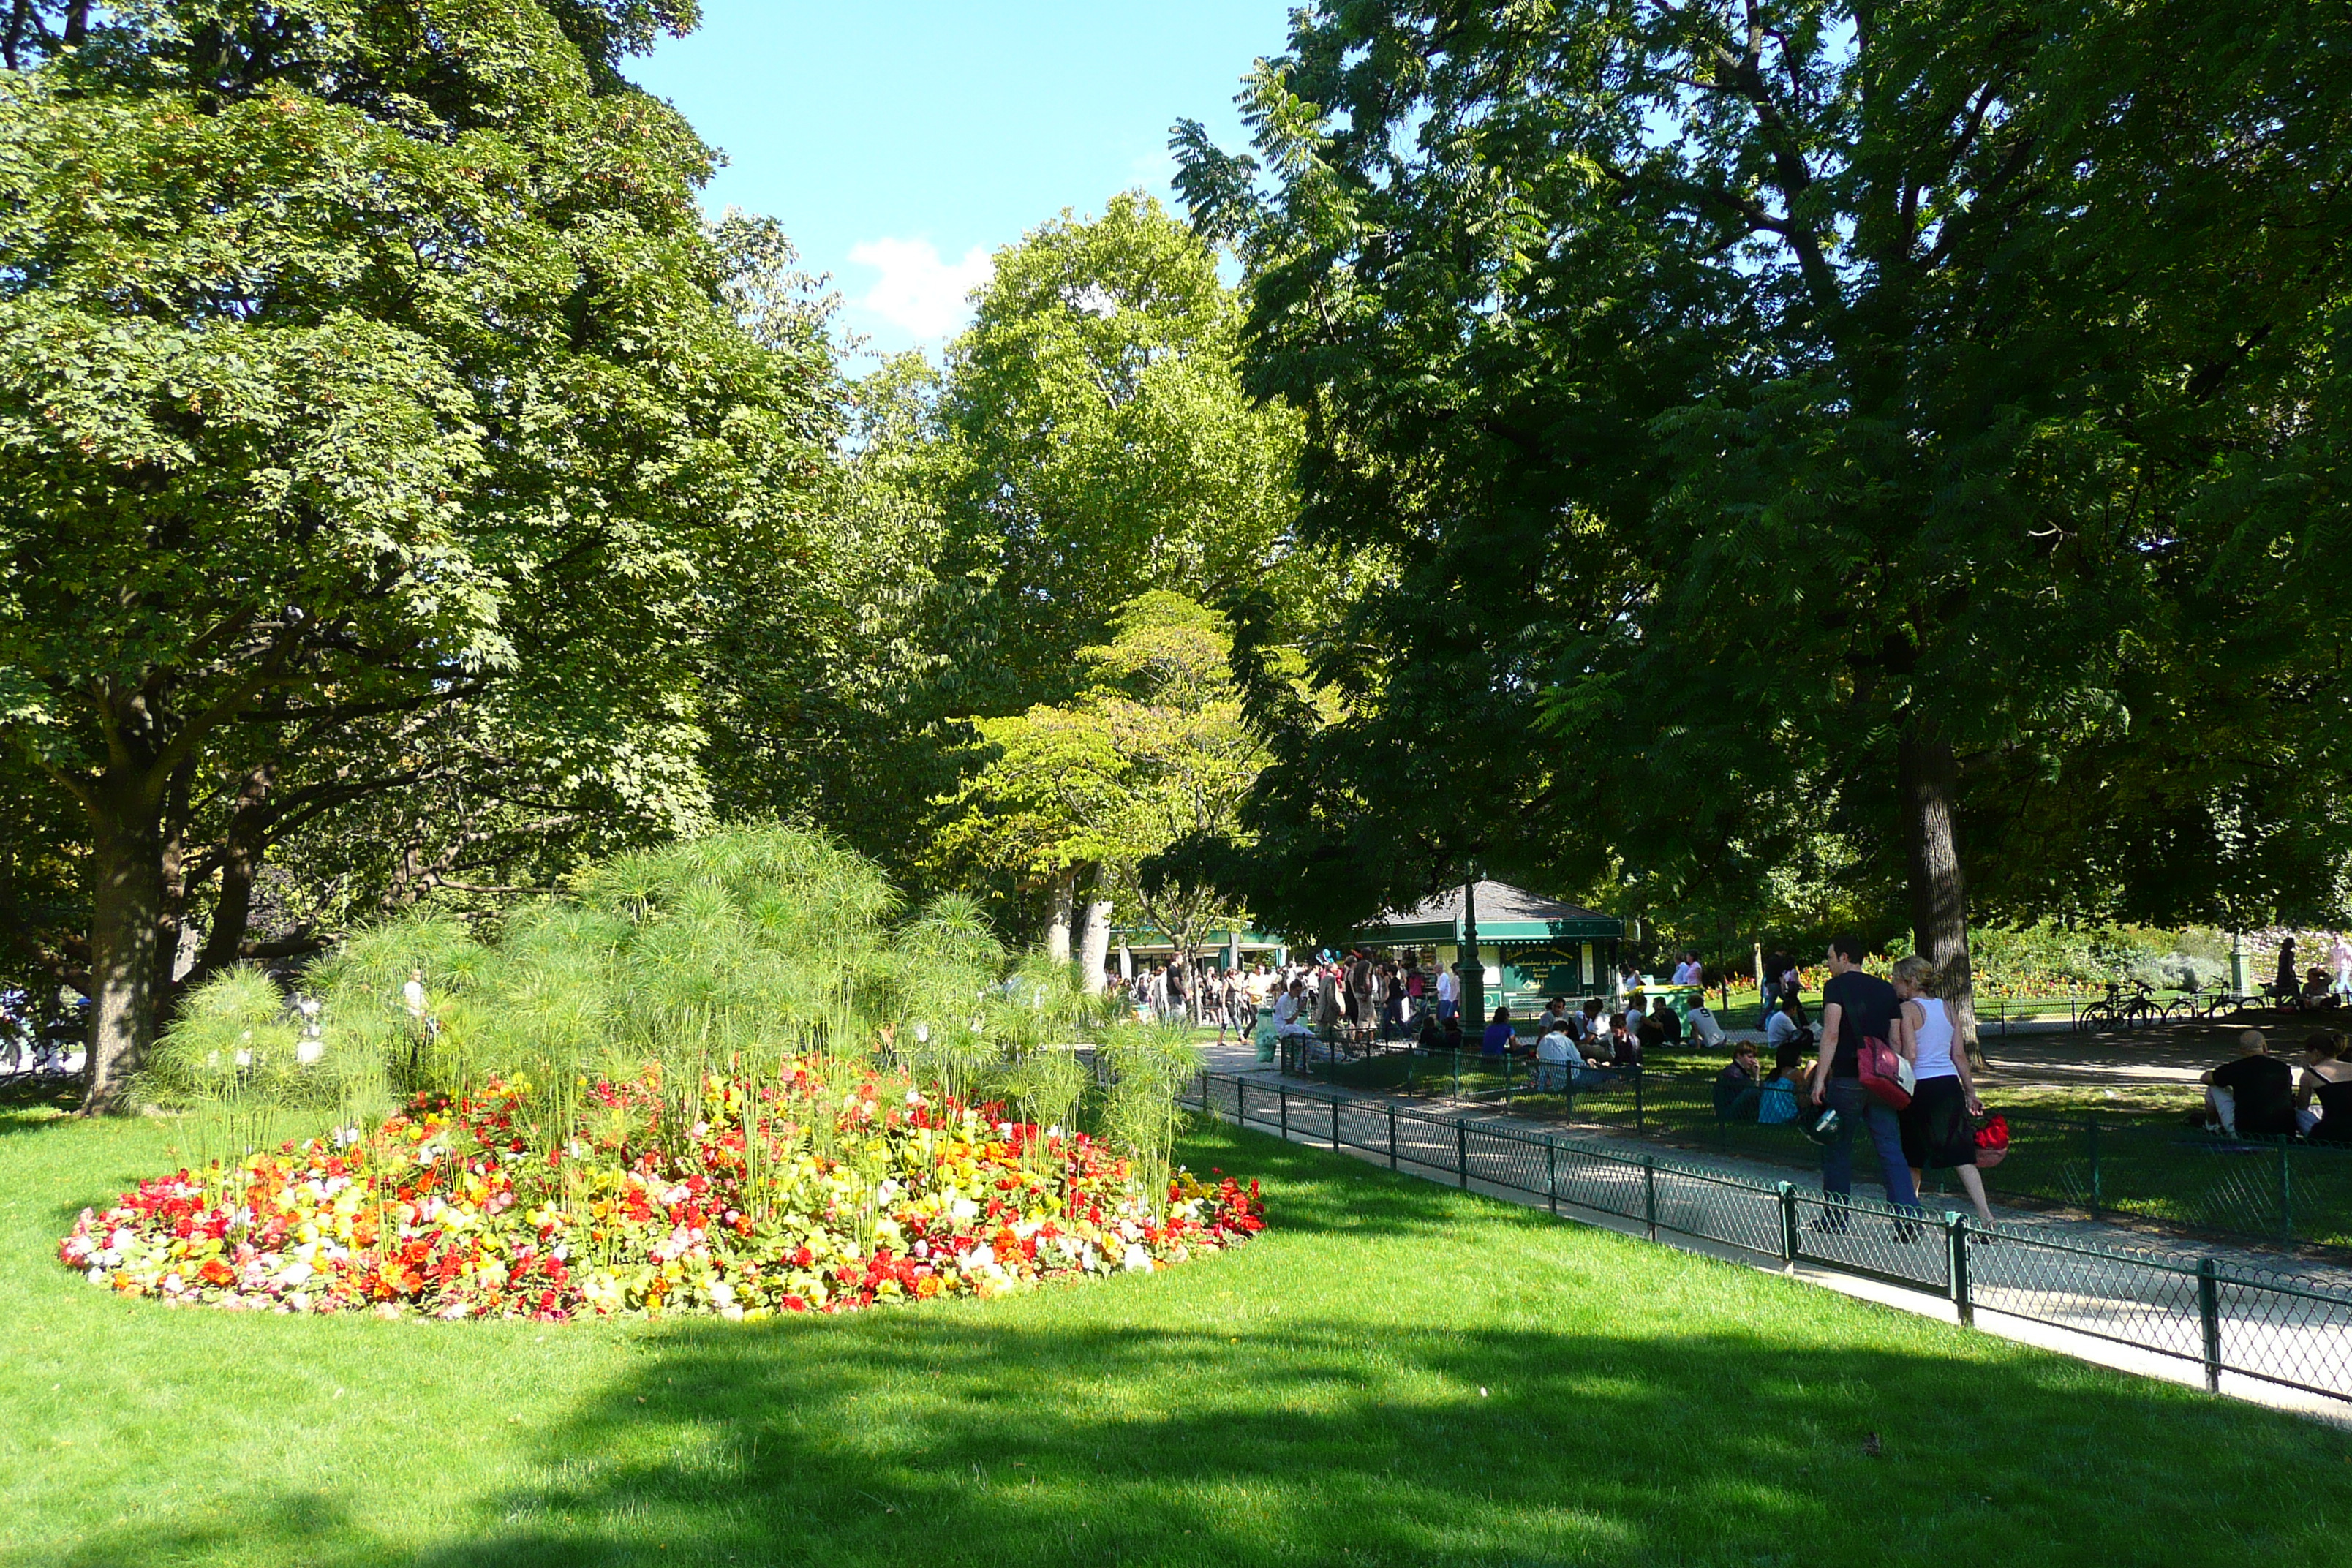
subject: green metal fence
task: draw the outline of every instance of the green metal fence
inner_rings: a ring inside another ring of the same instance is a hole
[[[2223,1139],[2162,1118],[2006,1112],[2012,1140],[2007,1160],[1983,1176],[1995,1197],[2074,1206],[2098,1217],[2119,1216],[2272,1242],[2352,1248],[2352,1149],[2295,1142]],[[1735,1119],[1717,1112],[1712,1074],[1648,1070],[1628,1073],[1609,1089],[1566,1093],[1535,1090],[1527,1062],[1470,1053],[1401,1051],[1316,1066],[1317,1074],[1334,1085],[1403,1095],[1496,1103],[1520,1110],[1556,1111],[1573,1122],[1785,1164],[1811,1166],[1819,1154],[1793,1125],[1759,1125],[1749,1112]],[[1930,1177],[1937,1192],[1953,1191],[1944,1177]]]
[[[1654,1239],[1662,1231],[1697,1237],[1759,1257],[1874,1279],[1948,1297],[1963,1322],[1980,1310],[2023,1318],[2201,1366],[2208,1388],[2218,1390],[2225,1372],[2352,1402],[2352,1292],[2216,1259],[2100,1247],[2012,1226],[1979,1226],[1959,1215],[1899,1209],[1866,1199],[1843,1199],[1790,1182],[1767,1184],[1564,1136],[1478,1123],[1468,1115],[1204,1071],[1187,1096],[1192,1106],[1242,1126],[1370,1155],[1402,1172],[1538,1196],[1556,1213],[1575,1208],[1634,1222]]]

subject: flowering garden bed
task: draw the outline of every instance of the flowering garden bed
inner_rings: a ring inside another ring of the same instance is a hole
[[[87,1210],[59,1247],[60,1260],[115,1291],[186,1304],[286,1312],[418,1312],[440,1318],[712,1314],[738,1320],[959,1295],[996,1296],[1055,1280],[1161,1268],[1243,1241],[1263,1226],[1255,1185],[1174,1174],[1163,1203],[1149,1203],[1124,1162],[1087,1135],[999,1120],[994,1107],[972,1107],[868,1077],[843,1090],[804,1062],[772,1082],[709,1079],[702,1088],[706,1120],[664,1137],[652,1084],[597,1085],[589,1102],[599,1112],[558,1148],[541,1151],[531,1133],[527,1088],[495,1084],[470,1100],[421,1100],[364,1136],[352,1131],[145,1183],[103,1212]]]

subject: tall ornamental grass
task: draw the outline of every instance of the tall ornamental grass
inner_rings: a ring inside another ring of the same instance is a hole
[[[668,1147],[707,1126],[741,1120],[748,1149],[827,1152],[835,1124],[786,1092],[794,1062],[814,1058],[895,1073],[962,1100],[1001,1100],[1024,1121],[1074,1128],[1096,1080],[1068,1047],[1092,1043],[1108,1070],[1098,1120],[1156,1203],[1164,1198],[1179,1093],[1196,1064],[1180,1034],[1116,1022],[1102,999],[1085,995],[1070,965],[1007,955],[970,899],[951,893],[911,912],[875,865],[806,830],[764,826],[617,857],[583,871],[565,896],[516,908],[488,941],[446,916],[411,913],[364,930],[303,975],[297,993],[317,1001],[315,1023],[257,970],[234,971],[194,991],[152,1057],[142,1084],[150,1101],[186,1114],[190,1152],[200,1168],[289,1138],[370,1126],[415,1093],[468,1097],[495,1079],[525,1093],[524,1139],[561,1169],[561,1152],[598,1146]],[[705,1104],[712,1074],[775,1089]]]

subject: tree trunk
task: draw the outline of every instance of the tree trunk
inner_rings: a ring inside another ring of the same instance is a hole
[[[1058,875],[1052,888],[1045,945],[1048,960],[1066,966],[1072,959],[1072,924],[1075,881],[1075,871],[1066,869]]]
[[[101,778],[89,786],[85,798],[92,826],[91,1016],[86,1068],[86,1114],[121,1110],[128,1079],[138,1068],[154,1035],[159,973],[158,937],[163,901],[161,802],[148,779],[135,774],[126,779]]]
[[[1975,1016],[1965,880],[1958,855],[1954,813],[1958,766],[1949,742],[1939,733],[1914,720],[1905,725],[1898,744],[1898,763],[1903,800],[1915,949],[1939,966],[1942,994],[1952,1021],[1956,1046],[1965,1050],[1972,1066],[1984,1067]]]
[[[1461,985],[1461,1005],[1464,1016],[1464,1032],[1466,1039],[1474,1031],[1482,1030],[1486,1020],[1484,966],[1479,952],[1475,900],[1475,880],[1465,882]]]
[[[1097,897],[1090,897],[1085,906],[1079,951],[1083,987],[1087,994],[1100,994],[1106,988],[1109,947],[1111,903]]]
[[[233,967],[239,960],[250,921],[252,892],[266,854],[275,764],[266,763],[253,770],[242,785],[225,835],[218,892],[205,947],[200,961],[200,973],[208,976]]]

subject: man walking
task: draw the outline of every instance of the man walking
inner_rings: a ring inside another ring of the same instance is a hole
[[[1859,968],[1866,948],[1858,937],[1840,936],[1832,942],[1826,959],[1831,976],[1822,992],[1822,1052],[1811,1077],[1811,1101],[1839,1112],[1837,1135],[1823,1150],[1823,1188],[1835,1198],[1851,1197],[1853,1137],[1858,1125],[1866,1129],[1882,1168],[1888,1201],[1898,1207],[1917,1207],[1917,1195],[1901,1144],[1900,1124],[1895,1112],[1867,1093],[1860,1082],[1859,1054],[1863,1038],[1876,1037],[1896,1045],[1901,1004],[1891,984]],[[1843,1228],[1843,1220],[1833,1215],[1825,1217],[1832,1227]]]

